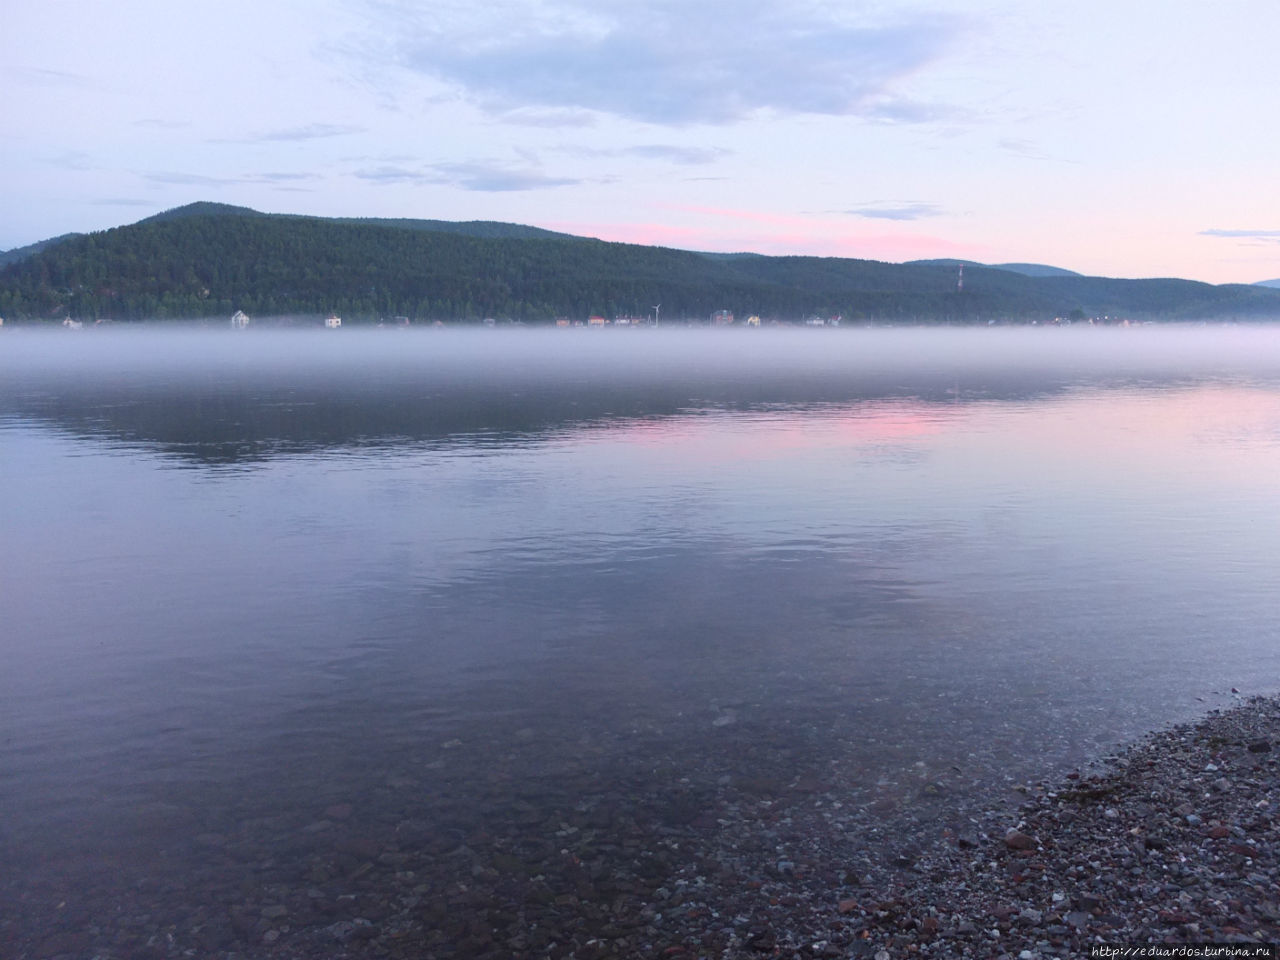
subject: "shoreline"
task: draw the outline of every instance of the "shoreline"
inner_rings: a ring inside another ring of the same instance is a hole
[[[847,955],[1017,958],[1089,956],[1090,946],[1149,944],[1269,944],[1280,941],[1280,835],[1275,818],[1280,806],[1280,697],[1253,697],[1241,703],[1146,735],[1090,770],[1022,786],[1027,799],[1011,813],[988,810],[970,833],[950,836],[911,867],[914,874],[888,899],[863,886],[835,906],[838,913],[863,928],[867,949]]]
[[[5,886],[15,908],[0,918],[0,942],[16,960],[59,960],[203,957],[231,960],[486,958],[578,960],[804,958],[1086,958],[1092,945],[1280,942],[1280,697],[1255,697],[1146,735],[1086,769],[972,793],[930,780],[896,803],[833,769],[825,779],[791,768],[791,781],[770,779],[768,769],[743,770],[705,794],[697,784],[646,777],[619,784],[594,802],[549,797],[541,809],[510,795],[510,780],[500,780],[465,829],[441,829],[423,815],[329,804],[319,820],[263,821],[193,838],[205,857],[202,870],[155,876],[134,888],[74,889],[54,878],[15,877]]]

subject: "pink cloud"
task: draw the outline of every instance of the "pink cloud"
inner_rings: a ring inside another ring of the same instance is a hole
[[[790,214],[779,214],[753,210],[670,204],[657,204],[657,206],[679,211],[713,216],[717,217],[746,220],[756,222],[791,225],[793,226],[813,224],[816,218]]]

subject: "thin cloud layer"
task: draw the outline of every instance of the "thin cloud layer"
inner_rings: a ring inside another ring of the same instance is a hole
[[[220,177],[177,171],[158,171],[140,174],[145,179],[156,184],[190,186],[220,187],[244,182],[243,178],[235,177]]]
[[[358,170],[353,175],[358,179],[379,185],[408,184],[420,185],[441,184],[452,185],[468,191],[487,192],[511,192],[544,189],[578,184],[583,181],[573,178],[553,177],[536,170],[515,168],[484,162],[433,163],[420,168],[386,165]]]
[[[1280,230],[1225,229],[1208,229],[1200,232],[1201,235],[1225,238],[1280,240]]]
[[[242,144],[251,144],[281,142],[300,142],[344,136],[364,132],[365,128],[357,126],[322,123],[313,123],[300,126],[273,130],[246,136],[242,138],[212,138],[209,143]]]
[[[400,65],[455,85],[487,109],[500,113],[525,108],[587,110],[655,124],[730,123],[763,111],[779,114],[855,115],[917,122],[938,117],[944,108],[913,105],[893,98],[892,84],[937,58],[960,32],[961,20],[934,13],[886,22],[853,21],[838,5],[784,3],[779,0],[738,0],[730,7],[677,0],[621,0],[603,7],[587,0],[549,0],[538,4],[507,0],[482,7],[431,5],[429,12],[407,2],[370,3],[370,9],[389,38]]]
[[[463,163],[436,164],[431,167],[439,177],[439,182],[449,182],[466,190],[488,192],[504,192],[534,190],[573,185],[582,182],[577,178],[554,177],[535,170],[510,168],[482,163]]]
[[[944,211],[937,204],[915,202],[906,204],[890,205],[875,205],[852,209],[845,211],[848,215],[871,219],[879,219],[901,221],[907,221],[942,215]]]
[[[190,121],[180,120],[182,121],[158,118],[144,118],[133,121],[133,126],[154,128],[164,130],[175,130],[187,128],[192,125]]]
[[[286,172],[265,172],[254,174],[247,178],[250,182],[281,183],[316,180],[320,178],[318,174],[310,173]]]
[[[656,144],[646,144],[625,148],[620,151],[623,155],[652,159],[664,160],[681,165],[700,165],[715,162],[728,152],[718,148],[703,148]]]
[[[193,186],[221,187],[238,184],[288,184],[319,179],[318,175],[309,173],[269,172],[245,174],[240,176],[215,176],[179,171],[154,171],[139,173],[142,178],[155,184]]]
[[[728,155],[731,151],[715,147],[694,147],[664,144],[640,144],[632,146],[611,148],[577,147],[564,149],[563,152],[581,157],[600,158],[635,157],[645,159],[664,161],[679,165],[703,165],[712,163]]]
[[[69,86],[86,88],[92,86],[92,81],[87,77],[79,73],[68,71],[34,67],[9,67],[6,71],[9,75],[20,81],[34,86],[55,87]]]
[[[263,141],[303,141],[328,138],[363,132],[363,127],[322,123],[313,123],[307,125],[267,132],[258,138]]]

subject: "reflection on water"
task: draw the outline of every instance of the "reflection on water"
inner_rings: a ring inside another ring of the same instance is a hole
[[[239,883],[234,856],[220,866],[196,837],[237,837],[286,873],[318,855],[289,845],[329,804],[352,803],[370,833],[429,818],[441,833],[414,850],[456,843],[482,821],[514,843],[553,812],[605,795],[642,825],[672,790],[712,809],[728,792],[812,775],[869,804],[888,789],[977,793],[1220,701],[1225,690],[1274,691],[1280,672],[1273,566],[1280,530],[1274,507],[1280,464],[1280,335],[1272,330],[849,332],[832,335],[452,335],[0,337],[0,502],[5,503],[5,666],[0,689],[4,857],[55,898],[107,868],[122,887],[168,871],[213,886]]]

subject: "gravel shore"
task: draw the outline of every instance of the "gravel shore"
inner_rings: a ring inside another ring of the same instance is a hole
[[[225,830],[194,835],[201,868],[187,859],[148,871],[146,881],[69,889],[52,873],[9,877],[3,886],[2,956],[23,960],[210,957],[225,960],[329,958],[610,958],[909,957],[986,958],[1085,957],[1094,944],[1280,942],[1277,816],[1280,796],[1280,700],[1257,698],[1148,737],[1090,769],[984,796],[922,779],[907,803],[855,792],[839,775],[778,777],[777,771],[703,779],[640,773],[597,794],[524,791],[515,802],[506,772],[488,769],[489,791],[466,802],[371,807],[333,801],[292,821],[236,815]],[[380,793],[417,787],[391,779]]]
[[[958,957],[1088,956],[1091,944],[1275,943],[1280,940],[1277,811],[1280,806],[1280,701],[1258,697],[1223,712],[1152,735],[1088,773],[1072,773],[1059,782],[1029,784],[1014,817],[992,811],[918,860],[889,897],[868,886],[854,891],[835,908],[876,948],[867,955]]]

